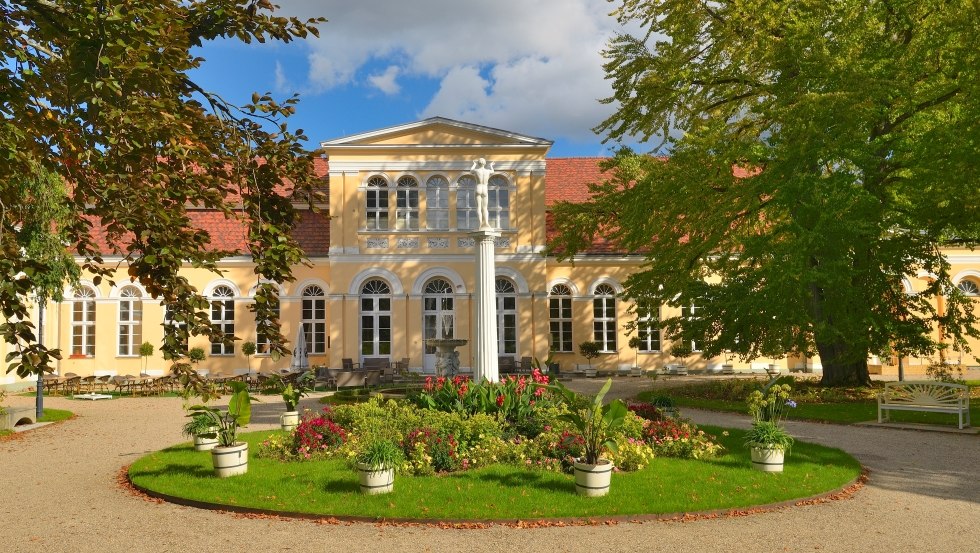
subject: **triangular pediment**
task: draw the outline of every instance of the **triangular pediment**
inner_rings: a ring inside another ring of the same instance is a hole
[[[419,146],[500,146],[548,147],[553,143],[547,140],[493,128],[440,117],[434,117],[428,119],[339,138],[322,142],[321,146],[325,148],[350,147],[367,147],[376,146],[383,147],[402,146],[406,147]]]

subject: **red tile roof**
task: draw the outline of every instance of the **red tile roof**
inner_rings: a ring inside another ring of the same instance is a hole
[[[565,200],[573,202],[586,202],[590,197],[587,185],[591,183],[600,183],[608,177],[599,167],[599,163],[608,158],[588,157],[580,157],[578,158],[552,158],[546,160],[547,166],[545,178],[545,188],[546,206],[550,208],[554,203],[560,200]]]

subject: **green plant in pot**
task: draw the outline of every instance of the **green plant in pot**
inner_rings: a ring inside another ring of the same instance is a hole
[[[281,428],[285,431],[291,431],[295,429],[299,421],[299,413],[297,409],[298,404],[301,399],[309,394],[313,387],[315,380],[315,374],[311,371],[307,371],[298,377],[294,383],[289,383],[279,389],[287,411],[281,415]]]
[[[592,341],[587,341],[579,344],[579,350],[581,355],[588,361],[589,367],[587,370],[586,375],[591,377],[596,375],[595,369],[592,369],[591,360],[599,356],[602,347],[600,343]]]
[[[248,378],[251,379],[251,357],[255,354],[257,350],[255,342],[250,341],[246,341],[242,343],[241,348],[242,353],[246,358],[248,370]]]
[[[634,363],[631,369],[631,374],[638,376],[642,374],[642,370],[639,366],[638,361],[638,353],[643,344],[643,340],[638,335],[634,335],[629,339],[628,346],[634,350]]]
[[[359,476],[361,492],[367,494],[378,494],[391,492],[393,488],[394,472],[404,461],[404,451],[393,441],[379,438],[369,441],[363,449],[356,456],[356,464]]]
[[[220,477],[227,477],[247,472],[248,446],[247,442],[237,442],[238,429],[249,424],[251,416],[251,402],[253,398],[249,395],[247,385],[242,382],[230,382],[231,394],[227,410],[223,411],[213,407],[204,405],[196,405],[191,407],[192,416],[201,415],[208,418],[214,427],[213,431],[203,435],[207,437],[215,437],[219,443],[211,451],[216,475]]]
[[[670,350],[672,356],[678,359],[680,366],[687,367],[687,360],[693,353],[691,343],[687,340],[677,340]]]
[[[195,369],[197,369],[200,362],[204,361],[206,358],[205,350],[200,347],[196,347],[189,350],[187,355],[190,362],[194,365]]]
[[[783,470],[784,458],[795,441],[782,425],[782,421],[789,409],[796,407],[796,403],[791,399],[791,387],[787,384],[779,384],[778,379],[774,379],[760,390],[756,390],[750,393],[747,399],[750,414],[753,420],[744,440],[745,445],[750,448],[753,468],[768,472],[779,472]]]
[[[574,463],[576,490],[580,495],[591,496],[602,496],[608,493],[613,465],[609,460],[602,458],[604,452],[617,450],[616,439],[618,430],[622,427],[627,411],[626,404],[621,400],[614,400],[606,404],[603,400],[611,387],[613,381],[608,378],[600,391],[587,402],[583,402],[579,395],[557,382],[549,387],[558,393],[569,408],[569,412],[562,414],[559,418],[572,424],[582,441],[583,456]],[[576,436],[570,436],[569,440],[574,440]]]
[[[197,413],[189,415],[189,419],[182,428],[182,434],[194,440],[194,449],[198,451],[209,451],[218,445],[217,434],[217,429],[211,417],[201,413]]]

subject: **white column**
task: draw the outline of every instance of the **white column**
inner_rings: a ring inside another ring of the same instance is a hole
[[[499,382],[496,318],[494,238],[501,236],[498,231],[481,229],[472,234],[476,241],[476,254],[477,274],[475,319],[474,323],[475,339],[475,355],[474,380],[480,382],[485,379],[491,382]]]

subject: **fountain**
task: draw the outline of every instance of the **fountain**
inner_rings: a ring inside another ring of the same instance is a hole
[[[424,339],[425,344],[437,348],[437,356],[435,368],[437,376],[446,376],[451,377],[457,375],[460,369],[459,354],[455,348],[468,344],[468,340],[453,338],[453,316],[445,313],[443,317],[442,332],[443,336],[439,338]]]

